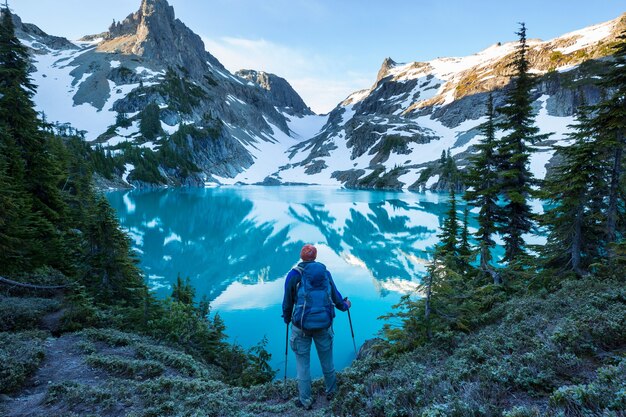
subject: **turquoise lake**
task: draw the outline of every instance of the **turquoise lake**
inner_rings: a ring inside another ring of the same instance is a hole
[[[340,292],[352,300],[351,314],[358,348],[365,340],[375,336],[384,324],[378,317],[391,311],[402,295],[416,290],[422,276],[447,209],[447,195],[431,193],[360,191],[321,187],[271,187],[243,186],[201,189],[173,189],[142,191],[118,191],[107,193],[107,198],[118,213],[121,224],[131,237],[149,286],[158,297],[168,297],[178,274],[190,278],[198,298],[206,294],[211,301],[212,313],[218,312],[225,322],[229,339],[247,348],[256,344],[266,335],[268,339],[268,350],[272,355],[271,364],[281,378],[284,372],[285,326],[280,315],[285,275],[299,262],[299,251],[306,242],[318,247],[318,260],[329,268]],[[341,370],[355,358],[347,314],[338,311],[334,324],[335,336],[335,367]],[[289,351],[288,377],[295,377],[294,355]],[[321,376],[319,362],[313,352],[312,371],[314,376]]]

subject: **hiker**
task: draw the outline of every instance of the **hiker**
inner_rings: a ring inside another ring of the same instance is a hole
[[[314,341],[324,376],[327,400],[331,400],[336,391],[336,375],[334,367],[332,350],[334,333],[332,327],[332,321],[335,316],[334,307],[342,311],[346,311],[351,307],[351,303],[347,298],[344,300],[334,284],[331,274],[322,263],[316,262],[317,250],[313,245],[307,244],[302,249],[300,255],[302,262],[290,271],[286,277],[284,297],[282,307],[285,324],[291,323],[291,330],[290,345],[295,354],[298,382],[299,398],[296,402],[296,406],[311,409],[313,401],[311,394],[310,355],[311,343]]]

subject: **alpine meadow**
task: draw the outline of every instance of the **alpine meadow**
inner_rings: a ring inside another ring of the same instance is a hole
[[[293,81],[266,71],[267,61],[285,54],[296,58],[283,67],[321,71],[333,49],[297,55],[295,46],[270,38],[273,19],[292,20],[293,9],[302,15],[301,27],[317,22],[321,40],[330,29],[321,22],[348,6],[322,0],[288,6],[280,2],[192,2],[205,27],[192,30],[175,13],[176,0],[137,0],[140,9],[75,41],[48,33],[17,15],[31,6],[10,1],[0,6],[0,416],[25,416],[220,416],[626,417],[626,13],[545,41],[534,38],[534,28],[521,11],[510,30],[512,41],[487,40],[493,45],[471,55],[402,63],[386,57],[367,88],[352,92],[323,115],[295,90],[327,97],[333,87],[307,74]],[[331,67],[338,73],[378,41],[368,37]],[[256,69],[235,68],[238,48],[259,61]],[[389,49],[397,41],[380,17],[378,36]],[[379,9],[350,0],[352,20]],[[216,35],[224,23],[215,8],[231,10],[228,33]],[[249,24],[243,8],[258,14],[259,27]],[[441,17],[423,2],[435,25]],[[258,30],[260,42],[243,38]],[[417,6],[402,1],[389,9]],[[68,1],[58,0],[59,9],[69,9]],[[426,39],[412,39],[414,51]],[[346,39],[355,26],[346,21]],[[480,11],[489,0],[475,2]]]

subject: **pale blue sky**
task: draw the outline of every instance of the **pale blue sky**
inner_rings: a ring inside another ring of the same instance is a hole
[[[518,21],[526,22],[529,37],[547,40],[568,32],[616,18],[626,10],[624,0],[520,0],[417,0],[411,1],[323,0],[168,0],[175,9],[177,17],[204,39],[207,49],[232,71],[242,68],[266,70],[286,78],[316,112],[327,112],[351,92],[371,85],[384,58],[389,56],[398,62],[423,61],[445,56],[461,56],[473,54],[499,41],[504,42],[514,40]],[[10,7],[27,22],[36,24],[48,33],[75,39],[84,35],[105,31],[113,19],[120,20],[138,9],[142,0],[9,0]]]

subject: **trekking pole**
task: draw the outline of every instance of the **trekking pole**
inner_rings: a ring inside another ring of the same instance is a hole
[[[286,323],[286,334],[285,353],[285,364],[284,383],[284,387],[286,390],[287,378],[287,368],[288,354],[288,350],[289,330],[289,323]]]
[[[347,311],[348,315],[349,321],[352,339],[353,340],[353,344],[355,356],[356,359],[357,353],[355,341],[355,338],[353,328],[350,312],[350,308],[349,307]],[[348,301],[348,297],[347,296],[345,299],[344,297],[344,301]]]

